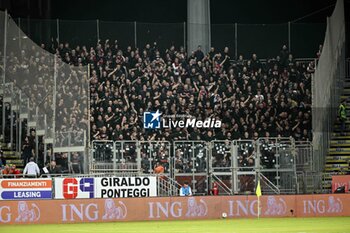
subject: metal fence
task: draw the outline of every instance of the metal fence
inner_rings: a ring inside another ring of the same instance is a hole
[[[256,140],[212,141],[211,142],[197,141],[92,141],[89,166],[91,175],[100,173],[120,175],[137,174],[161,174],[179,183],[189,182],[194,193],[198,195],[205,195],[210,193],[214,182],[218,187],[221,193],[230,194],[254,193],[256,185],[256,181],[258,177],[262,180],[262,188],[265,193],[277,194],[282,193],[295,193],[312,191],[299,187],[298,183],[309,183],[309,177],[296,174],[317,174],[314,165],[317,160],[313,153],[311,142],[296,142],[291,138],[260,138]]]
[[[69,164],[82,160],[86,150],[89,140],[88,136],[89,132],[89,79],[88,66],[72,66],[63,62],[57,55],[45,50],[28,37],[7,13],[0,11],[0,27],[2,32],[0,38],[0,55],[1,59],[0,66],[3,102],[6,107],[2,108],[2,127],[1,131],[4,143],[9,143],[10,148],[19,153],[22,149],[22,141],[32,128],[36,129],[35,138],[35,154],[38,161],[40,151],[40,165],[44,165],[47,161],[47,154],[53,155],[48,159],[62,158],[64,169],[70,172]],[[27,122],[27,132],[22,134],[22,122]],[[78,157],[71,153],[80,153]]]
[[[153,42],[157,42],[158,47],[164,50],[172,45],[177,47],[184,46],[186,49],[187,39],[187,30],[188,26],[186,22],[176,23],[156,23],[134,22],[115,22],[96,20],[82,20],[78,21],[68,20],[43,20],[24,18],[17,18],[16,21],[20,28],[31,38],[39,44],[43,43],[50,48],[52,43],[68,43],[73,47],[78,45],[83,46],[95,46],[98,40],[104,41],[108,39],[112,42],[118,40],[119,47],[124,49],[128,46],[143,48],[147,44],[153,45]],[[267,58],[276,56],[280,50],[282,45],[286,44],[297,57],[314,57],[318,49],[318,47],[323,41],[326,27],[326,23],[296,23],[288,22],[281,24],[243,24],[239,23],[225,24],[211,24],[211,46],[221,50],[226,46],[230,48],[231,58],[236,58],[241,54],[247,57],[253,53],[257,53],[259,57]]]
[[[345,79],[347,75],[347,66],[345,54],[346,51],[345,22],[344,1],[337,1],[337,3],[331,17],[327,18],[327,28],[323,45],[322,53],[317,61],[317,65],[312,78],[312,102],[313,106],[312,111],[312,121],[314,153],[317,153],[322,164],[319,168],[323,170],[323,166],[325,162],[329,147],[333,125],[337,117],[337,113],[336,109],[338,108],[341,96],[343,92]]]

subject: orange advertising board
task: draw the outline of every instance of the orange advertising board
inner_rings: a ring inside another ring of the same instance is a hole
[[[103,199],[48,200],[8,201],[0,201],[0,224],[36,224],[59,223],[96,222],[119,221],[167,220],[204,219],[216,219],[221,217],[222,213],[226,213],[228,218],[256,218],[258,214],[258,201],[256,196],[205,196],[201,197],[166,197]],[[327,216],[350,216],[350,195],[346,194],[335,194],[333,195],[287,195],[265,196],[260,196],[260,217],[304,217]]]

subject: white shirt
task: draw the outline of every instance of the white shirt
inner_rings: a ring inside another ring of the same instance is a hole
[[[34,162],[31,162],[27,163],[27,164],[24,169],[23,174],[32,175],[39,175],[40,173],[40,171],[38,165]]]
[[[186,189],[184,186],[180,188],[180,196],[192,196],[192,191],[190,186],[186,186],[188,187]]]

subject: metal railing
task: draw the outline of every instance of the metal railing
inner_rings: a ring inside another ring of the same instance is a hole
[[[231,195],[233,194],[233,190],[226,185],[217,175],[213,174],[211,174],[211,178],[213,182],[214,182],[218,185],[219,191],[220,192],[226,195]]]
[[[91,146],[90,163],[90,173],[126,174],[155,174],[159,172],[181,184],[185,181],[190,181],[194,194],[204,194],[209,193],[214,181],[222,192],[228,194],[254,192],[257,178],[262,178],[266,184],[267,190],[272,193],[297,193],[299,189],[297,183],[297,172],[309,172],[315,174],[313,149],[310,142],[296,142],[291,138],[260,138],[256,140],[212,141],[208,142],[200,141],[151,141],[147,142],[133,141],[93,141]],[[129,156],[127,163],[124,157]]]
[[[267,193],[274,194],[280,195],[279,194],[281,193],[280,189],[267,178],[267,177],[260,173],[258,173],[258,178],[259,176],[260,181],[262,181],[262,190]]]
[[[52,20],[27,19],[19,18],[15,20],[18,26],[31,38],[39,44],[44,43],[49,49],[52,44],[69,42],[74,47],[78,45],[87,47],[94,46],[101,40],[103,44],[107,38],[112,44],[116,40],[118,40],[119,47],[124,48],[128,46],[143,48],[147,43],[152,45],[154,41],[157,42],[157,47],[164,49],[174,45],[177,47],[182,46],[187,47],[186,30],[188,26],[186,22],[172,23],[119,22],[105,21],[97,19],[95,20],[79,20],[81,21],[54,19]],[[260,57],[275,57],[283,44],[287,45],[293,53],[298,54],[299,57],[313,57],[319,46],[323,41],[326,25],[325,23],[305,23],[287,22],[280,24],[243,24],[239,23],[227,24],[213,24],[210,26],[211,30],[211,45],[221,50],[226,46],[230,48],[232,56],[236,58],[241,54],[245,56],[249,56],[253,53],[257,53]],[[25,38],[16,38],[19,44]],[[259,40],[254,40],[250,38],[259,38]],[[170,26],[172,30],[168,30]]]

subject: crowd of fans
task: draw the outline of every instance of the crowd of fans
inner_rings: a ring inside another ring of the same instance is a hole
[[[91,70],[90,85],[91,107],[91,140],[165,140],[169,141],[180,140],[211,140],[257,139],[261,137],[293,137],[297,140],[311,140],[311,74],[314,70],[314,64],[296,62],[285,45],[278,55],[261,63],[256,54],[246,60],[242,55],[234,61],[227,46],[222,52],[211,48],[208,54],[203,53],[200,46],[191,54],[187,54],[183,46],[177,49],[173,46],[165,50],[160,50],[155,42],[153,45],[148,44],[142,49],[134,49],[130,46],[123,50],[119,47],[118,41],[107,41],[98,43],[96,47],[89,50],[85,47],[76,46],[73,50],[68,43],[59,45],[56,51],[65,62],[78,66],[90,64]],[[145,130],[143,126],[143,113],[158,110],[164,115],[190,115],[198,119],[215,118],[222,121],[222,127],[218,129],[182,128]],[[198,156],[203,149],[184,145],[177,148],[174,157],[175,169],[179,174],[192,171],[201,172],[206,168],[205,156]],[[141,150],[143,172],[149,172],[161,166],[166,173],[169,169],[169,152],[161,145],[159,150],[153,148],[152,152]],[[214,150],[214,167],[230,168],[231,154],[223,144]],[[254,167],[255,153],[252,147],[240,145],[241,151],[238,162],[240,167]],[[266,167],[272,166],[277,161],[267,155],[272,149],[263,150],[266,155],[262,161]],[[124,161],[134,161],[136,153]]]
[[[248,60],[241,55],[237,60],[232,60],[228,47],[221,51],[217,51],[212,47],[207,55],[202,52],[200,46],[191,54],[187,54],[182,46],[177,49],[173,46],[163,52],[158,48],[156,42],[152,45],[148,44],[142,49],[134,49],[130,46],[123,50],[119,46],[117,41],[111,42],[107,39],[104,43],[99,42],[95,48],[80,47],[70,48],[68,43],[59,45],[55,52],[66,62],[77,66],[91,64],[90,90],[91,100],[91,139],[130,140],[203,140],[210,141],[216,139],[256,139],[260,137],[293,137],[297,140],[311,140],[311,75],[314,65],[297,62],[284,45],[279,55],[262,63],[254,53]],[[200,119],[215,118],[222,121],[222,127],[218,129],[180,128],[153,130],[144,130],[143,125],[143,112],[160,110],[163,115],[190,115]]]

